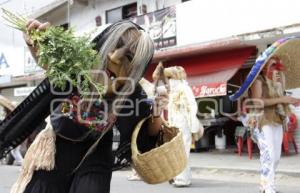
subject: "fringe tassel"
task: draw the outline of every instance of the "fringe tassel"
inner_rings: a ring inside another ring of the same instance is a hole
[[[39,133],[34,141],[29,148],[26,154],[24,159],[21,173],[12,188],[10,193],[23,193],[27,185],[32,178],[34,171],[39,170],[45,170],[49,171],[53,169],[55,165],[55,145],[56,135],[50,123],[50,118],[46,118],[47,124],[46,128]]]

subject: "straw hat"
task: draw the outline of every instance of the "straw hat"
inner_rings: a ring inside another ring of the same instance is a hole
[[[230,100],[234,101],[238,99],[246,93],[262,70],[266,64],[272,56],[276,56],[280,58],[286,69],[285,75],[286,81],[286,86],[285,84],[286,89],[291,89],[300,87],[300,38],[294,37],[283,38],[278,40],[274,43],[268,48],[257,58],[255,63],[249,73],[246,79],[237,92],[230,96],[229,95]]]
[[[13,111],[15,107],[15,105],[13,105],[13,104],[10,100],[6,98],[1,95],[0,96],[0,105],[6,108],[11,111]]]
[[[186,73],[183,67],[179,66],[174,66],[170,67],[164,69],[164,74],[167,78],[171,79],[175,79],[179,80],[186,79]]]

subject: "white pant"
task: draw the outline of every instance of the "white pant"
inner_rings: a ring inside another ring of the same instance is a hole
[[[261,175],[261,190],[266,192],[265,193],[276,193],[274,179],[275,181],[275,171],[278,165],[280,158],[281,154],[281,150],[283,135],[283,130],[282,125],[276,124],[273,125],[267,125],[263,126],[261,132],[259,129],[255,129],[254,132],[254,136],[257,140],[258,142],[258,146],[260,150]]]
[[[176,185],[181,185],[186,186],[191,184],[191,177],[192,179],[191,170],[188,162],[187,165],[185,169],[177,176],[174,179],[175,186]],[[192,140],[191,132],[190,132],[187,130],[181,132],[183,132],[183,140],[187,157],[188,160],[189,158],[190,152]]]
[[[16,148],[11,151],[11,153],[15,160],[15,162],[17,165],[21,165],[23,161],[23,157],[20,151],[20,146],[17,146]]]

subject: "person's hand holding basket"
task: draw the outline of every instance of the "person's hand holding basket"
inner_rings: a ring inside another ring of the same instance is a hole
[[[164,182],[168,181],[176,176],[183,171],[187,163],[187,159],[184,147],[183,141],[182,134],[178,128],[170,126],[164,119],[162,115],[162,111],[167,108],[166,107],[168,103],[168,98],[169,86],[168,81],[164,74],[164,69],[162,63],[160,63],[155,70],[153,74],[154,84],[154,91],[155,95],[153,107],[153,113],[151,117],[146,118],[139,122],[134,130],[132,137],[131,145],[132,155],[132,165],[142,179],[147,183],[151,184],[155,184]],[[143,153],[139,152],[137,145],[137,137],[141,128],[143,124],[146,120],[151,119],[162,119],[161,130],[158,137],[157,143],[157,147],[147,152]]]

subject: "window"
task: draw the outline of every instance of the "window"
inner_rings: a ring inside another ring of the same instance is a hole
[[[118,8],[117,8],[107,11],[106,12],[106,23],[112,23],[122,20],[122,7]]]
[[[130,5],[123,6],[122,12],[123,16],[123,19],[126,19],[137,16],[137,3],[132,3],[134,4],[128,4]]]
[[[113,9],[106,11],[106,23],[112,23],[133,17],[137,16],[137,3],[133,3],[128,5],[127,5]]]

